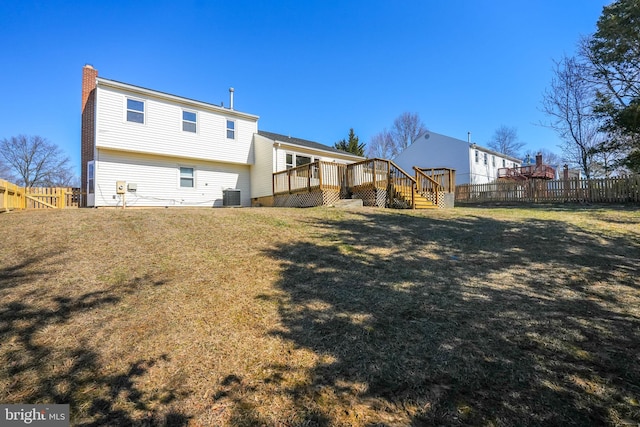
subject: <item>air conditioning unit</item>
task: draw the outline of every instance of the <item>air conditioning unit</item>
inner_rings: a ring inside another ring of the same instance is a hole
[[[236,189],[227,189],[223,191],[223,207],[236,207],[241,206],[241,191]]]

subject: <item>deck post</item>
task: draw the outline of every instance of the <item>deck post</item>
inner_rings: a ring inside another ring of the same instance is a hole
[[[321,161],[318,161],[318,173],[319,185],[321,192],[323,189],[322,163]]]

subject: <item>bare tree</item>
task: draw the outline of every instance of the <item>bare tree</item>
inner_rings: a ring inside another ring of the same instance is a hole
[[[20,135],[15,137],[0,140],[0,155],[6,164],[17,178],[17,184],[27,187],[40,186],[67,186],[75,179],[68,157],[64,155],[58,146],[39,136],[30,136]]]
[[[394,147],[393,158],[397,155],[413,143],[413,142],[419,135],[427,130],[427,129],[417,113],[404,112],[394,120],[391,133],[394,143]]]
[[[491,139],[488,143],[488,147],[497,152],[513,157],[519,157],[521,149],[524,147],[525,143],[518,140],[517,128],[501,125],[494,133]]]
[[[4,180],[12,182],[13,182],[17,181],[11,170],[8,166],[4,164],[3,160],[4,159],[0,157],[0,180]]]
[[[589,74],[586,66],[573,58],[565,56],[561,61],[554,61],[554,74],[550,87],[543,93],[542,109],[550,118],[550,122],[542,124],[555,130],[563,141],[562,149],[564,158],[569,164],[577,165],[587,178],[591,177],[598,145],[604,140],[604,134],[600,131],[601,125],[593,113],[592,108],[595,97],[594,87],[587,79]]]
[[[388,159],[394,157],[394,143],[393,138],[391,134],[388,130],[384,129],[383,131],[373,136],[367,145],[367,157],[372,158],[379,158]]]

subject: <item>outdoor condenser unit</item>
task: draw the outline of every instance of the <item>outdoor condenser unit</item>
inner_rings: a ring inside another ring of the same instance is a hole
[[[241,191],[236,189],[227,189],[223,191],[223,206],[228,207],[241,206]]]

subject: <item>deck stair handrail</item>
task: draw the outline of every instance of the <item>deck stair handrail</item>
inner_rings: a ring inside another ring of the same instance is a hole
[[[402,202],[408,204],[411,208],[415,207],[415,179],[392,161],[378,158],[373,158],[354,163],[348,165],[347,170],[347,186],[351,191],[369,188],[387,191],[387,199],[386,203],[391,206],[396,202]]]
[[[414,166],[413,168],[415,172],[416,176],[416,180],[417,192],[422,195],[431,194],[433,195],[433,200],[434,204],[438,205],[441,201],[439,199],[441,192],[444,192],[444,186],[425,173],[424,171],[419,168]]]

